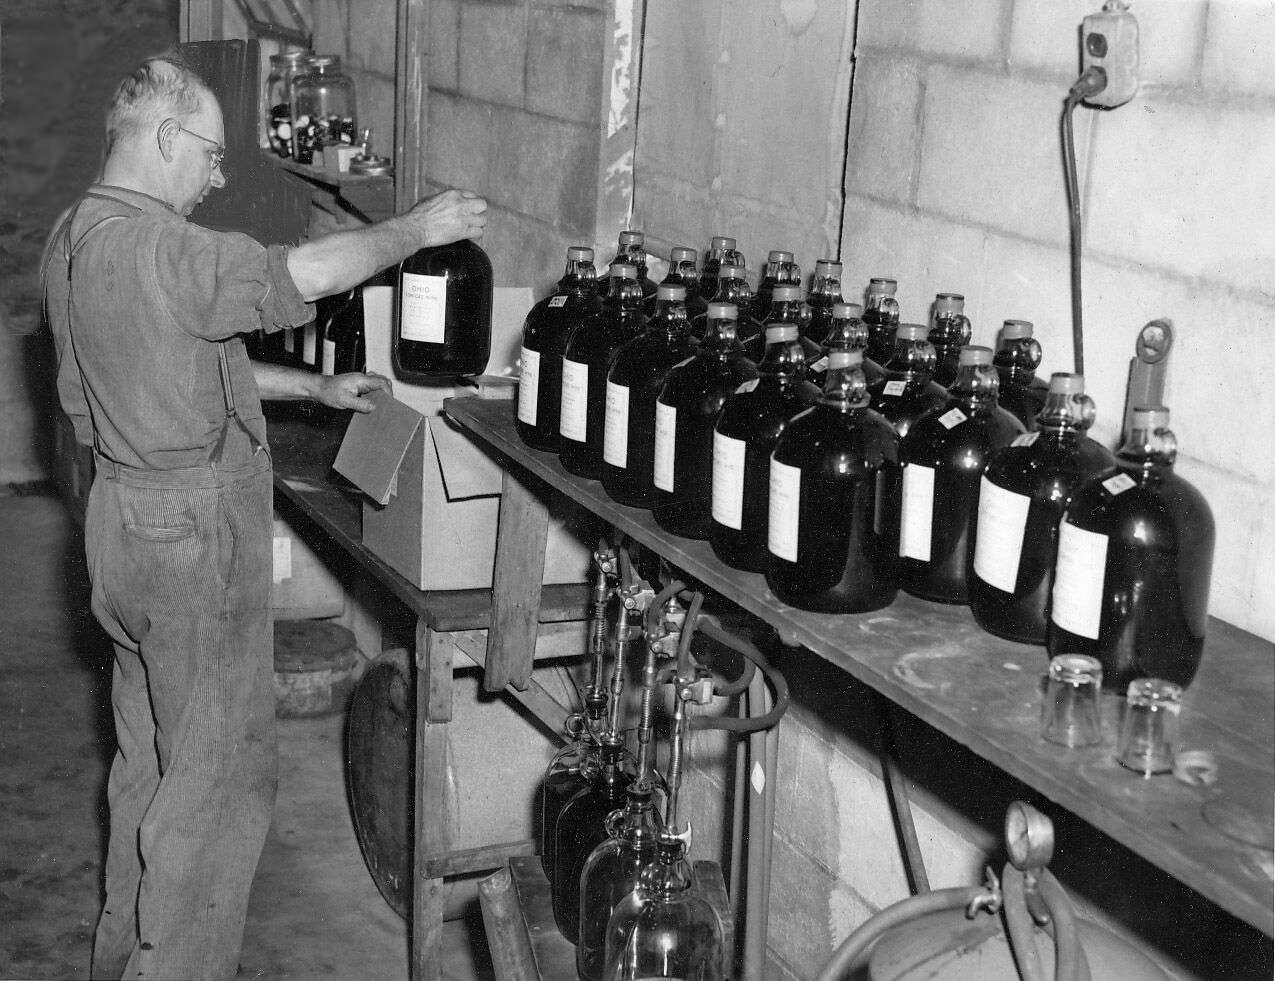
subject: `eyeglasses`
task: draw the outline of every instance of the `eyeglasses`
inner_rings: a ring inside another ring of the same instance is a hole
[[[178,130],[192,136],[212,146],[214,149],[209,152],[209,158],[214,170],[221,167],[227,149],[220,143],[188,129],[178,123]]]

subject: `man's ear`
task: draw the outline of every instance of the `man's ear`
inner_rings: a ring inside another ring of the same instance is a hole
[[[181,130],[181,126],[177,120],[171,117],[163,120],[157,129],[156,136],[158,148],[164,160],[171,163],[175,156],[175,146]]]

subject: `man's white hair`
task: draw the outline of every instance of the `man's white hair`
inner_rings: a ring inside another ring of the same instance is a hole
[[[167,118],[187,119],[199,111],[204,94],[209,91],[205,83],[177,56],[164,55],[147,59],[119,83],[113,96],[106,118],[106,136],[108,153],[120,139],[128,139],[145,133]]]

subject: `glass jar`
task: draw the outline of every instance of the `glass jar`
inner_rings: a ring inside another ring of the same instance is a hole
[[[293,156],[298,163],[313,164],[315,154],[328,145],[353,144],[356,132],[356,106],[353,80],[342,72],[340,57],[333,55],[316,55],[310,59],[305,71],[294,76],[292,82]]]
[[[292,157],[292,81],[299,74],[307,70],[307,61],[313,54],[305,49],[270,55],[270,72],[266,80],[264,105],[266,134],[269,148],[277,155],[284,158]]]

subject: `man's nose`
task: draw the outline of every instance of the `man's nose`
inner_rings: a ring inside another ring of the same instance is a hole
[[[226,185],[227,180],[220,164],[213,170],[210,183],[213,188],[221,188]]]

